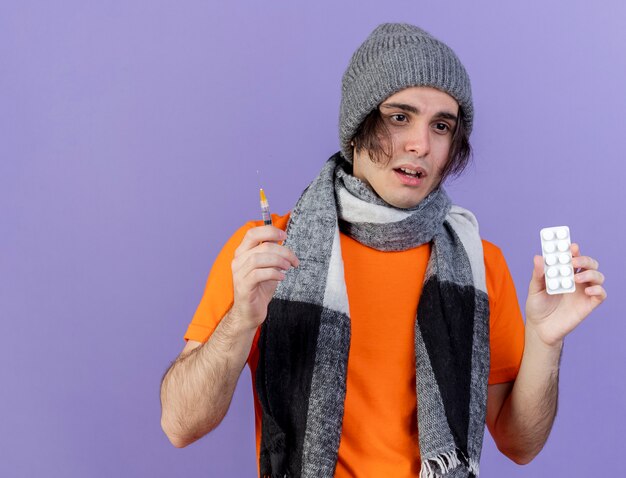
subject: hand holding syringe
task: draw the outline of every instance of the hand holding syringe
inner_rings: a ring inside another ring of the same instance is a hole
[[[271,300],[279,282],[285,278],[285,272],[291,268],[299,266],[299,260],[291,250],[281,244],[286,238],[286,232],[272,225],[272,221],[268,201],[262,188],[260,194],[260,200],[264,225],[250,228],[246,233],[241,243],[235,252],[235,256],[232,263],[234,296],[234,301],[231,312],[243,327],[255,328],[262,324],[266,317],[268,304]]]

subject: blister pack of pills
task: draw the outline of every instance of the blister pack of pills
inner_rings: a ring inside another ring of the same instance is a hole
[[[551,295],[566,293],[571,293],[575,291],[574,272],[572,264],[572,256],[570,248],[571,243],[569,227],[565,226],[543,228],[540,232],[542,251],[544,263],[544,271],[547,293]]]

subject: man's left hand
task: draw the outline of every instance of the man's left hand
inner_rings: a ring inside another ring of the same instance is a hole
[[[547,294],[545,284],[543,258],[539,256],[534,256],[534,268],[526,304],[526,327],[532,327],[542,342],[549,346],[559,345],[565,336],[575,328],[599,305],[606,299],[607,293],[602,285],[605,279],[603,274],[599,270],[598,261],[588,256],[581,256],[578,244],[571,243],[572,263],[574,270],[580,269],[575,275],[576,290],[572,293],[553,295]]]

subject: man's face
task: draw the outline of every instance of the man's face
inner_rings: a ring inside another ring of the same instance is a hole
[[[391,146],[383,142],[383,146],[392,152],[392,157],[386,164],[373,162],[366,151],[354,152],[354,175],[371,186],[377,194],[389,204],[398,208],[410,208],[415,206],[438,186],[443,168],[447,162],[452,141],[452,136],[458,120],[459,103],[448,94],[430,87],[410,87],[390,96],[379,105],[380,116],[390,132]]]

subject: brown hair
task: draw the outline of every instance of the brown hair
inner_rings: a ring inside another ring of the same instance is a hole
[[[379,108],[374,108],[358,127],[353,138],[357,151],[366,150],[374,163],[387,162],[392,159],[393,149],[390,133],[380,113]],[[453,133],[448,159],[441,172],[441,184],[449,177],[459,177],[468,165],[471,159],[471,147],[465,124],[463,110],[459,107],[459,115],[456,127]]]

